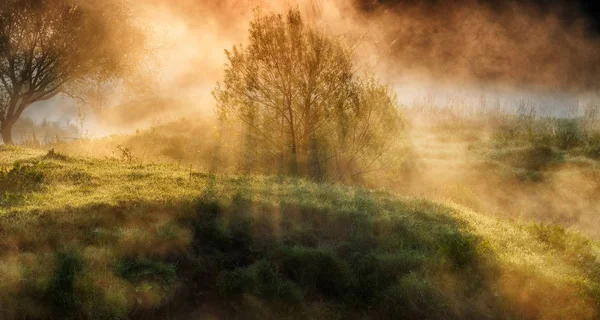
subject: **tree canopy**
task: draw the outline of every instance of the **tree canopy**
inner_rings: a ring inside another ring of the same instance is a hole
[[[11,131],[14,124],[19,118],[24,110],[36,102],[50,99],[62,93],[73,94],[80,92],[81,87],[92,82],[109,81],[120,78],[130,72],[138,60],[144,41],[143,34],[134,22],[126,1],[58,0],[4,0],[0,6],[0,123],[3,141],[9,144],[13,142]]]
[[[380,83],[367,72],[358,72],[354,66],[352,52],[343,40],[329,36],[306,23],[298,10],[290,10],[286,16],[275,14],[266,15],[258,10],[250,26],[249,44],[245,46],[236,46],[230,51],[226,51],[227,61],[224,80],[213,91],[221,119],[234,119],[246,125],[248,138],[251,142],[251,161],[263,164],[280,163],[287,172],[321,179],[327,177],[338,179],[352,178],[383,166],[384,156],[396,140],[402,127],[395,96],[389,87]]]

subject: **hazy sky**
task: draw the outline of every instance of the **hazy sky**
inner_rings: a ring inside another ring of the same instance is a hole
[[[152,33],[153,44],[158,48],[155,69],[158,82],[155,91],[161,96],[182,98],[194,102],[187,109],[212,110],[210,91],[221,77],[224,61],[224,49],[245,41],[249,22],[254,8],[259,5],[266,11],[282,12],[291,6],[298,6],[314,25],[324,31],[360,43],[357,52],[357,64],[366,69],[375,70],[381,78],[395,85],[404,104],[432,93],[441,101],[453,95],[466,95],[478,98],[481,94],[502,96],[517,99],[520,95],[539,100],[542,105],[549,101],[571,101],[595,93],[600,86],[600,42],[597,30],[597,6],[591,1],[423,1],[379,0],[290,0],[286,1],[242,0],[201,1],[193,0],[135,0],[137,13]],[[37,118],[68,119],[77,108],[67,99],[55,100],[30,108],[26,115]]]

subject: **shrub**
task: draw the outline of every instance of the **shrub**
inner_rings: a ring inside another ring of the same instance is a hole
[[[283,278],[272,263],[265,260],[262,260],[253,265],[249,270],[255,278],[256,283],[255,294],[260,297],[273,302],[281,302],[293,305],[298,305],[302,303],[303,299],[302,291],[292,282]]]
[[[448,257],[456,268],[464,268],[472,262],[476,253],[473,239],[466,237],[460,233],[455,231],[447,231],[443,236],[441,251]]]
[[[344,296],[350,280],[350,271],[345,262],[338,258],[334,251],[323,249],[317,249],[295,246],[295,247],[283,247],[276,256],[276,260],[281,264],[282,273],[305,289],[310,292],[318,292],[327,297],[336,298],[340,298]]]
[[[577,121],[570,119],[558,119],[557,122],[556,142],[558,147],[562,149],[570,149],[581,145],[584,141],[584,136]]]
[[[37,187],[43,181],[44,175],[40,163],[28,164],[24,164],[20,162],[15,162],[12,168],[8,170],[0,170],[0,189],[5,190],[13,189],[12,190],[28,189]]]
[[[588,143],[585,149],[585,155],[588,157],[593,159],[600,160],[600,133],[595,133],[588,138]]]
[[[115,267],[117,274],[129,282],[133,285],[134,290],[129,292],[130,298],[137,303],[137,306],[142,308],[142,310],[155,310],[166,303],[171,300],[177,283],[176,264],[152,260],[142,257],[136,258],[129,258],[118,261]]]
[[[134,283],[138,283],[145,280],[150,280],[167,285],[173,284],[177,278],[176,273],[176,266],[172,264],[162,262],[148,259],[143,257],[139,257],[137,258],[132,258],[124,259],[118,262],[117,261],[116,269],[117,273],[122,277]]]
[[[562,161],[564,157],[562,153],[556,151],[552,148],[547,146],[531,146],[533,147],[518,148],[503,150],[497,152],[491,156],[494,159],[504,163],[512,167],[532,171],[540,171],[548,168]]]

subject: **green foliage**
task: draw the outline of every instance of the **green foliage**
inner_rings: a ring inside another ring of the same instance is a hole
[[[250,271],[256,279],[256,295],[266,300],[278,303],[282,302],[288,304],[297,305],[303,302],[303,297],[302,293],[296,284],[286,279],[281,275],[273,264],[268,261],[261,260],[254,264],[250,269]]]
[[[29,187],[41,184],[44,177],[43,171],[39,168],[41,167],[40,163],[29,164],[27,163],[15,162],[11,169],[0,171],[0,177],[2,184],[2,189],[7,190],[10,188],[16,189]]]
[[[562,149],[570,149],[581,145],[585,140],[579,124],[577,120],[565,119],[556,119],[557,123],[556,142],[557,146]]]
[[[386,207],[368,192],[357,190],[350,208],[322,209],[287,201],[274,208],[248,200],[243,192],[234,194],[226,204],[216,195],[205,194],[196,206],[197,217],[194,223],[196,252],[206,264],[202,276],[215,279],[215,288],[223,296],[238,301],[245,295],[252,295],[272,304],[275,309],[279,302],[306,307],[312,303],[315,297],[350,308],[374,314],[385,314],[398,311],[386,310],[387,306],[378,304],[394,286],[402,284],[399,280],[412,273],[434,280],[436,271],[450,266],[457,274],[463,270],[476,270],[473,264],[477,255],[477,238],[463,235],[451,219],[433,223],[426,218],[427,212],[436,208],[423,207],[423,217],[410,223],[400,216],[394,218],[381,216]],[[274,212],[281,212],[286,218],[276,231],[270,227],[270,215]],[[477,281],[478,275],[472,274],[467,282]],[[431,268],[431,273],[423,271]]]
[[[132,282],[137,283],[150,280],[158,282],[168,286],[169,285],[173,284],[176,279],[176,269],[175,265],[142,257],[138,257],[133,259],[125,259],[118,262],[116,268],[117,273],[124,278]]]
[[[600,160],[600,132],[590,135],[587,146],[585,148],[585,155],[591,159]]]
[[[505,174],[512,179],[516,179],[522,182],[528,182],[539,183],[544,181],[544,172],[560,165],[565,162],[565,153],[550,147],[541,145],[536,145],[529,147],[509,148],[494,150],[485,156],[500,166],[500,172]]]
[[[476,254],[475,249],[473,244],[474,240],[467,237],[460,233],[453,230],[449,230],[443,235],[442,246],[442,252],[451,259],[452,263],[458,268],[463,268],[467,266],[474,261],[472,260]]]
[[[11,168],[6,169],[0,168],[0,205],[20,202],[26,194],[35,190],[41,188],[44,177],[44,174],[40,163],[23,163],[16,161]]]
[[[354,300],[358,305],[370,305],[380,300],[383,294],[388,288],[396,283],[397,277],[409,272],[412,270],[416,270],[423,265],[424,261],[417,258],[418,254],[404,251],[397,255],[393,254],[379,255],[369,254],[359,260],[354,262],[355,278],[352,283],[350,300]]]
[[[586,119],[577,118],[573,119],[555,118],[541,118],[529,117],[516,119],[510,115],[506,115],[499,121],[494,122],[492,127],[494,140],[510,145],[521,144],[530,144],[535,147],[546,148],[551,148],[570,151],[578,148],[582,148],[586,149],[585,155],[594,158],[598,133],[596,129],[586,127]]]
[[[326,297],[333,298],[341,298],[345,296],[352,276],[348,265],[336,255],[336,253],[330,250],[309,248],[296,246],[290,248],[286,247],[281,249],[280,252],[275,254],[275,259],[281,267],[282,272],[288,278],[297,283],[309,292],[319,292]]]

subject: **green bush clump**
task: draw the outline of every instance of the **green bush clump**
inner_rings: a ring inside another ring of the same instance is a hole
[[[133,283],[150,280],[162,283],[166,286],[173,284],[177,278],[176,271],[176,266],[165,262],[152,260],[144,257],[139,257],[135,258],[130,258],[121,260],[117,262],[116,269],[117,273],[122,277]]]
[[[309,292],[317,292],[329,298],[343,298],[347,292],[351,277],[350,269],[347,264],[338,257],[335,252],[331,250],[318,248],[318,249],[299,246],[292,247],[284,247],[275,255],[275,259],[281,266],[282,273]]]
[[[487,163],[494,166],[493,169],[499,169],[506,177],[523,182],[529,182],[538,183],[544,181],[546,171],[554,169],[565,162],[565,155],[564,151],[557,150],[546,145],[533,145],[533,146],[514,148],[507,148],[493,151],[489,153]]]
[[[584,150],[586,156],[592,159],[599,160],[600,160],[600,133],[595,133],[590,136],[587,145]]]
[[[257,296],[276,303],[282,302],[287,304],[296,305],[300,305],[303,301],[303,296],[302,292],[295,283],[289,280],[285,279],[275,266],[270,262],[262,259],[250,267],[248,271],[252,274],[255,279],[256,286],[254,289]]]
[[[12,168],[8,169],[0,170],[0,190],[20,190],[34,188],[40,185],[44,178],[44,173],[40,163],[27,164],[19,162],[15,162]]]
[[[25,198],[27,194],[41,188],[44,178],[44,173],[40,163],[27,163],[15,162],[11,168],[4,169],[0,167],[0,205],[18,204]]]
[[[569,149],[580,146],[585,142],[585,137],[583,133],[577,120],[571,119],[557,119],[556,144],[559,148],[564,149]]]
[[[441,249],[445,256],[449,257],[453,265],[457,268],[461,269],[467,267],[473,260],[476,254],[474,245],[473,244],[474,240],[465,236],[458,232],[451,230],[444,234],[441,242],[442,246]]]

